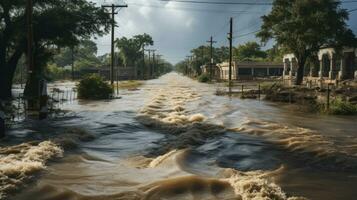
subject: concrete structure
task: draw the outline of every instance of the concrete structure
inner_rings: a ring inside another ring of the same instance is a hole
[[[305,81],[309,81],[313,80],[318,81],[321,86],[324,82],[335,83],[341,80],[353,79],[357,79],[357,48],[344,48],[342,51],[338,52],[333,48],[326,47],[321,49],[318,53],[319,66],[310,67],[310,70],[308,74],[304,79]],[[293,54],[288,54],[283,57],[284,64],[284,68],[283,79],[288,80],[292,83],[296,76],[297,64],[297,60]]]
[[[255,62],[249,61],[243,62],[235,61],[232,65],[232,79],[235,80],[239,79],[240,80],[247,80],[256,78],[260,78],[276,76],[282,76],[283,70],[283,65],[279,63],[265,62]],[[216,71],[220,74],[216,76],[218,77],[222,80],[228,80],[229,76],[229,64],[228,62],[224,62],[217,65],[218,70],[217,68]]]

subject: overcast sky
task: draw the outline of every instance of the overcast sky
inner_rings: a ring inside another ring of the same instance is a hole
[[[124,36],[129,37],[139,34],[148,33],[153,37],[155,43],[152,49],[157,49],[159,54],[162,54],[164,58],[174,64],[179,61],[184,59],[191,49],[206,43],[211,34],[217,42],[215,46],[228,45],[227,36],[229,29],[229,18],[234,16],[234,36],[239,36],[234,41],[235,46],[242,43],[253,40],[257,41],[254,34],[247,34],[259,30],[261,23],[260,15],[261,16],[270,12],[270,6],[254,5],[217,5],[195,4],[168,2],[163,2],[159,0],[126,0],[125,2],[129,7],[120,10],[118,15],[115,18],[119,25],[115,32],[115,37],[120,37]],[[108,35],[97,39],[98,49],[98,56],[110,52],[110,33]],[[353,32],[357,33],[357,12],[351,12],[349,23]],[[124,0],[90,0],[99,6],[105,4],[117,3],[122,4]],[[269,0],[228,0],[231,2],[272,2]],[[342,5],[348,9],[352,9],[357,8],[357,2]],[[204,0],[209,1],[223,2],[227,0]]]

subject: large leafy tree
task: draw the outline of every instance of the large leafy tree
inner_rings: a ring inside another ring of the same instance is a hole
[[[98,50],[97,45],[96,43],[90,40],[86,39],[79,41],[79,44],[74,47],[67,47],[60,50],[59,53],[54,56],[53,62],[59,67],[63,67],[72,65],[72,55],[75,61],[75,66],[78,70],[78,68],[89,67],[87,68],[94,67],[98,67],[101,63],[100,59],[96,56]]]
[[[39,91],[33,83],[37,80],[48,61],[53,57],[54,49],[59,47],[74,46],[79,42],[81,38],[88,38],[94,35],[101,35],[109,31],[110,19],[108,14],[104,10],[85,0],[77,0],[73,1],[63,0],[34,0],[33,27],[34,25],[34,65],[36,70],[29,79],[26,89],[30,93],[33,91]],[[26,32],[26,8],[26,1],[22,0],[1,0],[0,3],[0,99],[6,99],[11,97],[11,89],[12,81],[18,61],[25,54],[27,41]]]
[[[331,46],[336,48],[340,48],[346,45],[356,45],[356,40],[353,33],[346,24],[346,20],[348,19],[348,12],[344,9],[341,8],[341,2],[337,0],[274,0],[271,13],[262,17],[263,21],[262,29],[257,35],[264,42],[274,39],[278,45],[292,53],[294,53],[298,61],[298,65],[296,83],[298,85],[302,84],[305,65],[311,56],[316,55],[316,53],[322,46]]]
[[[235,58],[241,61],[246,60],[264,59],[267,57],[267,53],[266,52],[261,50],[261,46],[258,43],[254,42],[247,42],[246,44],[240,45],[235,49],[234,50],[234,54]]]
[[[191,53],[193,57],[194,58],[192,62],[190,62],[192,66],[194,71],[198,74],[202,73],[200,67],[203,65],[208,64],[211,62],[210,53],[210,47],[208,46],[200,46],[191,50]],[[213,59],[214,63],[219,63],[225,61],[229,59],[229,48],[224,46],[220,47],[213,47]]]
[[[142,60],[143,56],[143,50],[144,46],[152,45],[154,44],[153,40],[151,36],[147,34],[143,34],[141,35],[137,35],[131,38],[122,37],[122,38],[116,40],[115,42],[117,47],[120,51],[120,55],[124,63],[124,65],[129,66],[134,66],[138,61]]]

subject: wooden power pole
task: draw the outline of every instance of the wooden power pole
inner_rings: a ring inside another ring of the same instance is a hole
[[[230,50],[229,55],[229,91],[231,91],[232,79],[232,51],[233,35],[233,19],[231,16],[230,21],[230,31],[228,35],[229,45],[229,52]]]
[[[27,0],[27,4],[26,8],[27,14],[27,64],[28,72],[30,75],[34,71],[34,67],[33,50],[33,0]]]
[[[155,60],[155,51],[157,50],[151,49],[146,49],[145,52],[146,50],[149,54],[149,60],[148,58],[149,62],[149,79],[151,79],[153,75],[153,67]],[[153,61],[151,64],[151,53],[154,53],[152,54],[153,56]]]
[[[156,56],[157,60],[156,58],[157,69],[156,72],[157,76],[160,76],[162,73],[161,65],[160,60],[162,56],[161,54],[157,54]]]
[[[210,79],[212,80],[213,76],[213,62],[214,64],[213,55],[213,43],[216,43],[216,41],[213,41],[213,37],[211,36],[209,41],[206,42],[210,43],[210,73],[209,71],[210,75]]]
[[[111,64],[110,75],[111,85],[115,84],[114,83],[114,39],[115,33],[114,35],[115,23],[115,14],[119,14],[116,11],[117,8],[124,8],[129,6],[127,5],[118,5],[112,4],[110,5],[102,5],[102,8],[110,8],[111,10],[110,15],[111,13],[111,19],[112,17],[111,24],[112,28],[111,33]]]

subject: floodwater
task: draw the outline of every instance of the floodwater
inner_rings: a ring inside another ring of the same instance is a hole
[[[136,199],[155,200],[200,200],[267,199],[282,200],[315,199],[319,200],[356,199],[357,193],[357,134],[356,117],[344,117],[320,116],[294,111],[287,105],[254,100],[245,100],[214,95],[215,89],[213,85],[201,84],[175,73],[170,73],[158,79],[149,81],[138,91],[121,91],[122,98],[109,101],[81,101],[69,103],[63,106],[68,112],[62,117],[42,122],[28,121],[17,125],[11,130],[7,139],[1,143],[0,154],[0,199],[26,200],[30,199],[39,200],[132,200]]]

